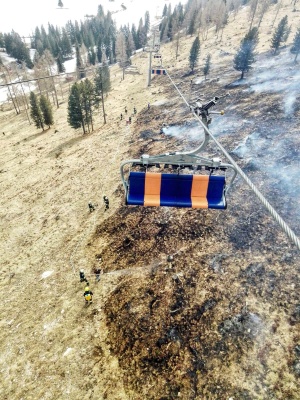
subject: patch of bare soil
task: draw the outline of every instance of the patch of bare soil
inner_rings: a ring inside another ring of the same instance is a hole
[[[55,127],[40,133],[27,124],[25,115],[16,116],[6,105],[0,113],[1,135],[0,175],[1,187],[0,209],[1,255],[0,287],[2,292],[0,342],[1,399],[39,400],[54,399],[167,400],[174,399],[295,400],[299,398],[300,350],[299,253],[243,181],[238,178],[228,196],[228,207],[226,211],[159,208],[125,207],[119,171],[121,161],[139,156],[143,153],[154,154],[194,147],[200,140],[159,134],[162,124],[194,126],[194,120],[169,81],[163,77],[155,77],[146,89],[147,72],[145,55],[136,55],[132,62],[144,74],[122,77],[117,67],[111,69],[113,89],[106,100],[108,123],[103,126],[100,114],[92,134],[84,135],[71,129],[67,124],[66,111],[68,86],[64,85],[64,98],[55,114]],[[215,115],[211,127],[223,145],[291,226],[299,233],[299,217],[290,192],[281,190],[285,180],[276,171],[278,158],[275,149],[280,148],[280,164],[292,168],[299,155],[298,108],[288,119],[282,109],[282,97],[277,93],[255,92],[250,84],[236,85],[237,73],[232,71],[232,58],[247,27],[246,6],[224,30],[222,42],[218,42],[212,29],[207,41],[202,44],[203,60],[208,52],[212,53],[213,68],[208,80],[204,82],[200,66],[194,77],[201,81],[191,85],[187,60],[193,37],[182,40],[180,58],[176,61],[172,42],[162,47],[163,61],[189,102],[201,96],[208,100],[216,94],[230,92],[230,97],[221,101],[218,107],[227,110],[224,117]],[[260,37],[261,60],[268,57],[270,34],[267,28],[277,12],[273,6],[263,21],[265,36]],[[79,268],[84,268],[94,295],[94,303],[86,308],[83,297],[84,285],[79,282]],[[119,118],[125,107],[132,113],[134,105],[138,112],[130,126]],[[220,156],[220,151],[211,143],[206,150],[210,156]],[[100,282],[96,282],[92,271],[99,265],[103,271]],[[292,9],[288,1],[278,16],[278,20]],[[110,210],[104,211],[103,194],[110,198]],[[289,12],[294,29],[299,18],[297,13]],[[252,157],[243,157],[243,139],[247,150],[252,149]],[[96,204],[95,212],[88,211],[89,200]]]

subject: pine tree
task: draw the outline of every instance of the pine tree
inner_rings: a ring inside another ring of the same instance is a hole
[[[77,72],[79,79],[81,79],[85,77],[84,66],[84,64],[82,60],[81,53],[78,43],[77,42],[75,47],[76,53],[76,66]],[[84,46],[83,44],[82,46]]]
[[[167,16],[168,8],[166,4],[165,3],[163,10],[162,17],[163,17]]]
[[[28,68],[32,68],[33,64],[30,57],[29,50],[23,42],[20,36],[20,35],[13,31],[9,34],[4,34],[4,40],[6,51],[7,53],[21,63],[24,60]]]
[[[292,46],[290,52],[291,50],[291,53],[295,54],[295,58],[294,60],[295,64],[297,62],[297,58],[300,51],[300,28],[298,28],[294,38]]]
[[[0,47],[3,48],[5,47],[5,44],[4,37],[3,33],[0,32]]]
[[[92,46],[88,53],[88,58],[89,62],[91,65],[95,65],[96,61],[96,54],[93,47]]]
[[[38,128],[42,128],[43,132],[44,130],[44,122],[43,117],[38,101],[37,96],[33,93],[35,92],[30,92],[30,104],[31,108],[30,113],[31,117],[34,122],[36,127]]]
[[[78,83],[74,83],[71,88],[71,89],[68,101],[68,122],[71,127],[75,129],[82,127],[84,135],[86,131],[83,112],[82,109],[82,102],[80,90]]]
[[[43,95],[40,98],[40,108],[43,116],[44,124],[47,125],[48,125],[49,129],[52,124],[53,126],[54,121],[53,118],[52,107],[48,99]]]
[[[145,16],[145,30],[147,34],[148,34],[148,33],[150,29],[150,16],[149,11],[146,11]]]
[[[244,77],[244,73],[249,71],[252,67],[250,66],[255,62],[255,57],[254,51],[258,41],[258,31],[256,27],[249,31],[241,42],[240,48],[234,58],[234,69],[241,72],[241,79],[245,78]]]
[[[195,32],[196,18],[196,13],[193,13],[193,14],[190,21],[188,28],[187,33],[188,34],[192,36]]]
[[[275,31],[271,40],[271,48],[274,49],[274,53],[275,55],[277,51],[282,43],[286,41],[288,37],[290,32],[290,28],[288,25],[288,19],[287,14],[286,16],[282,18],[277,27]]]
[[[194,41],[191,48],[190,53],[189,59],[189,63],[192,73],[198,60],[200,52],[200,43],[199,36],[197,36]]]
[[[209,53],[206,58],[205,63],[203,70],[204,75],[205,77],[205,81],[208,74],[209,74],[211,65],[211,56]]]
[[[95,87],[95,103],[96,107],[98,107],[101,101],[102,103],[103,115],[104,119],[104,123],[106,123],[106,117],[104,105],[104,94],[108,92],[109,91],[111,87],[110,78],[110,71],[107,65],[103,67],[99,67],[96,73],[96,75],[94,79]]]
[[[63,63],[63,59],[61,53],[59,53],[57,59],[56,58],[58,72],[60,73],[64,73],[65,71],[65,67]]]
[[[84,119],[85,126],[87,126],[88,130],[89,133],[90,131],[90,124],[93,132],[93,118],[94,94],[94,88],[93,84],[88,80],[90,79],[85,79],[84,81],[80,82],[79,87],[81,98],[82,111]]]
[[[63,28],[62,31],[61,46],[61,50],[64,58],[68,58],[68,57],[72,56],[72,48],[70,40],[67,33],[66,29]]]
[[[144,27],[142,18],[140,18],[139,24],[137,32],[139,46],[138,48],[144,47],[147,41],[147,34]]]

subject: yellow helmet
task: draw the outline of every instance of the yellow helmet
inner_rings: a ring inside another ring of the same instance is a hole
[[[85,287],[85,292],[89,291],[90,290],[88,286]]]

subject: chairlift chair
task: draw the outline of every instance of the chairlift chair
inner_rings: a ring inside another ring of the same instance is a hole
[[[163,68],[155,68],[151,70],[152,75],[166,75],[166,70]]]
[[[154,54],[153,57],[153,62],[156,63],[157,67],[153,67],[153,69],[157,69],[156,68],[160,70],[162,69],[162,58],[161,54]]]
[[[179,207],[200,208],[227,209],[226,195],[234,180],[237,174],[235,168],[230,164],[224,163],[218,158],[209,159],[198,154],[207,146],[209,136],[205,130],[205,136],[204,140],[196,149],[186,152],[169,152],[164,154],[153,156],[145,154],[138,159],[129,160],[122,162],[120,169],[122,182],[125,190],[125,205]],[[201,113],[203,123],[207,128],[209,117],[209,108],[216,104],[218,98],[215,97],[212,101],[201,105],[201,109],[199,109],[199,103],[193,108],[193,112],[198,115]],[[226,183],[227,174],[228,170],[232,172],[229,184]],[[185,172],[187,170],[193,170],[193,174]],[[157,172],[158,168],[164,172]],[[166,167],[168,168],[168,172],[165,172]],[[221,115],[225,112],[219,112]]]

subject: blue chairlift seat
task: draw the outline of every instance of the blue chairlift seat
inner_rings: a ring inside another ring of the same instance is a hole
[[[126,203],[128,205],[155,206],[179,207],[198,208],[226,209],[227,206],[225,196],[225,176],[176,174],[144,172],[130,172],[128,182],[128,189]]]

